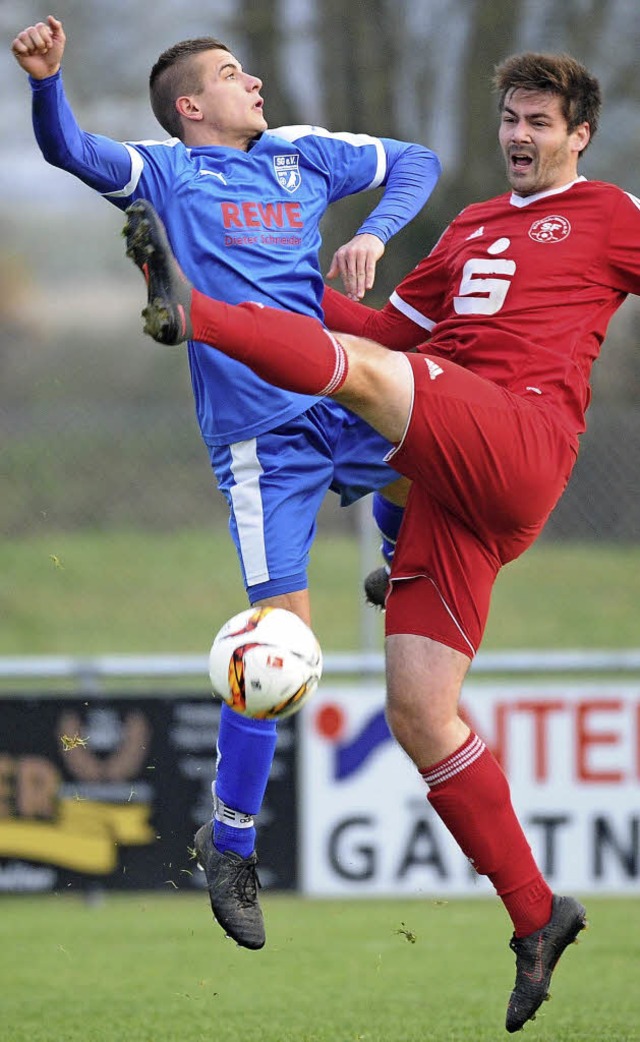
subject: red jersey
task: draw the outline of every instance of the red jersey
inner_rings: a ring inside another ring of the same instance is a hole
[[[351,320],[346,322],[344,303],[325,298],[325,318],[329,328],[362,334],[388,346],[405,350],[419,345],[423,352],[443,356],[515,393],[536,399],[542,407],[551,408],[567,430],[576,436],[585,429],[584,415],[590,400],[590,374],[611,317],[629,292],[640,294],[640,200],[613,185],[580,179],[565,188],[525,198],[508,193],[464,209],[447,228],[430,254],[400,283],[381,312],[365,308],[349,309]]]

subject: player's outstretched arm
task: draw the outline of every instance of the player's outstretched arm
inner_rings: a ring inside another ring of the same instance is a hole
[[[49,14],[46,22],[39,22],[22,30],[12,42],[11,49],[18,64],[35,80],[44,79],[56,74],[60,69],[65,46],[66,38],[61,21]]]
[[[100,135],[89,134],[80,128],[67,100],[62,81],[61,65],[66,42],[66,38],[61,21],[50,14],[45,22],[39,22],[22,30],[12,42],[11,48],[17,62],[31,78],[33,127],[36,140],[46,161],[73,174],[94,189],[104,195],[120,192],[131,179],[131,155],[125,145]]]

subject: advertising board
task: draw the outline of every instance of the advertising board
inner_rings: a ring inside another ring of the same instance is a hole
[[[68,888],[92,889],[201,889],[206,883],[192,856],[193,832],[212,815],[211,783],[215,767],[215,745],[220,707],[210,696],[167,695],[162,697],[123,694],[96,697],[24,695],[2,698],[0,737],[0,892],[43,892]],[[268,794],[258,823],[262,885],[286,890],[296,886],[295,744],[292,721],[282,721]]]
[[[554,890],[584,893],[636,893],[640,879],[640,685],[588,681],[583,683],[534,684],[468,682],[463,692],[462,713],[496,755],[510,780],[513,802],[541,868]],[[300,802],[301,886],[306,893],[317,895],[386,895],[420,893],[463,895],[492,892],[486,879],[478,877],[429,805],[426,788],[414,766],[391,738],[384,716],[384,692],[382,686],[355,689],[324,686],[300,718]]]

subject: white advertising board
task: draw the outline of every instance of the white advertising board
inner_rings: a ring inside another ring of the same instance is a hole
[[[516,681],[506,684],[466,683],[462,703],[463,714],[499,759],[509,779],[513,802],[543,873],[555,892],[598,893],[637,893],[640,886],[640,684],[596,682],[523,685]],[[383,686],[323,687],[300,715],[300,873],[303,891],[310,895],[464,895],[493,892],[487,880],[477,876],[426,800],[427,789],[414,767],[390,736],[385,720]]]

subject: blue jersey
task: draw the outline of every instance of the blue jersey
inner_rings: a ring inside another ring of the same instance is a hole
[[[383,198],[358,231],[373,233],[384,242],[418,212],[438,179],[440,168],[436,155],[423,147],[369,136],[330,132],[311,126],[288,127],[262,133],[247,151],[219,146],[189,148],[177,139],[121,143],[80,130],[66,100],[60,75],[31,83],[34,91],[34,129],[43,154],[50,162],[69,170],[122,209],[138,198],[148,198],[163,219],[173,249],[186,275],[200,291],[232,304],[249,300],[322,318],[323,281],[319,265],[320,222],[329,204],[350,194],[387,184]],[[197,418],[206,444],[224,445],[252,438],[304,412],[315,399],[269,386],[244,365],[198,342],[189,342],[188,349]]]

